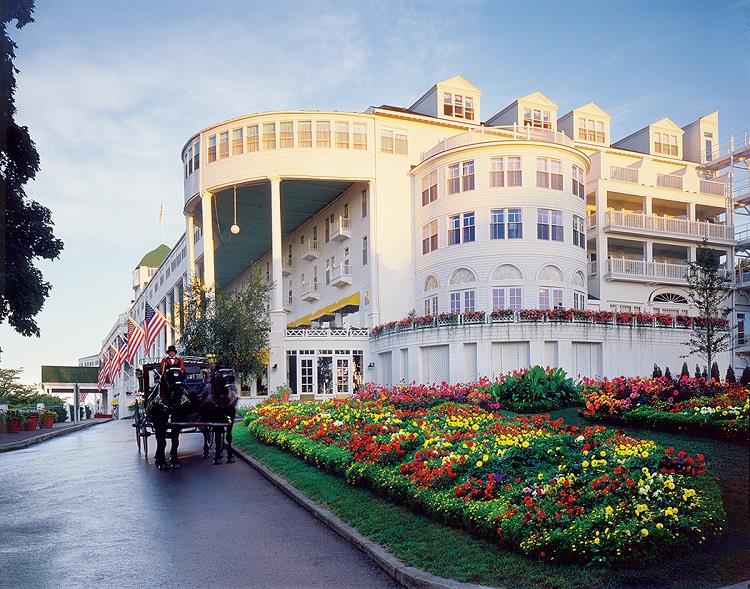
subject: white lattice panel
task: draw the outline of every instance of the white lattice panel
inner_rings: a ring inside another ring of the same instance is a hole
[[[544,341],[544,366],[551,367],[558,367],[558,342],[554,341]]]
[[[586,376],[594,378],[599,378],[602,374],[602,362],[601,343],[579,342],[572,342],[572,352],[574,368],[575,373],[579,376]]]
[[[464,344],[464,378],[465,382],[471,382],[476,381],[478,377],[477,372],[477,343]]]
[[[379,354],[380,377],[379,380],[382,385],[387,386],[391,386],[393,377],[392,364],[392,352],[384,352]]]
[[[492,344],[492,359],[493,371],[496,376],[511,371],[529,367],[530,365],[530,359],[529,342],[497,342]]]
[[[409,375],[409,357],[409,350],[406,348],[400,350],[400,376],[401,380],[407,383],[410,382]]]
[[[445,345],[440,345],[436,346],[428,346],[422,348],[423,360],[423,383],[438,383],[450,381],[449,359],[449,346]]]

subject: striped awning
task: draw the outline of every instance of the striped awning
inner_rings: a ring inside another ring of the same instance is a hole
[[[300,326],[301,325],[308,325],[313,321],[326,315],[330,315],[349,306],[360,307],[360,293],[356,292],[334,303],[321,308],[294,321],[288,323],[287,327],[291,328]]]

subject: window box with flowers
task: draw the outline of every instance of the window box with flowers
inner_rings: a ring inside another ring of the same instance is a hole
[[[413,320],[414,326],[418,329],[420,329],[433,326],[435,321],[433,315],[427,315],[425,316],[415,317]]]
[[[640,327],[653,327],[654,323],[654,318],[653,314],[645,312],[640,312],[638,313],[634,313],[633,316],[635,320],[636,325]]]
[[[467,311],[462,314],[462,320],[463,324],[475,324],[484,323],[485,319],[485,311]]]
[[[558,307],[551,309],[546,310],[546,316],[549,321],[558,322],[569,322],[573,320],[574,312],[572,309],[568,309],[560,307]]]
[[[404,331],[411,330],[413,322],[413,317],[407,317],[396,322],[396,331]]]
[[[615,316],[616,324],[620,326],[629,326],[633,325],[634,314],[627,312],[618,312]]]
[[[614,318],[614,313],[610,311],[595,311],[593,314],[593,321],[597,324],[608,325],[612,323]]]
[[[579,323],[591,323],[594,316],[594,312],[590,310],[576,309],[572,309],[572,321]]]
[[[653,316],[656,325],[660,327],[673,327],[674,323],[674,319],[671,315],[663,313],[654,313]]]
[[[538,309],[521,309],[519,312],[519,316],[522,321],[538,322],[543,320],[545,316],[545,311]]]
[[[490,318],[492,322],[512,322],[515,317],[515,312],[511,309],[496,309],[491,312]]]
[[[440,313],[437,317],[438,325],[454,325],[458,324],[458,313],[447,312],[445,313]]]
[[[682,328],[690,328],[693,323],[693,317],[688,315],[678,315],[675,319],[676,326]]]

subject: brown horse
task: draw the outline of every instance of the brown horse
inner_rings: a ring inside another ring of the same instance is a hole
[[[209,383],[205,383],[196,393],[195,400],[200,416],[200,421],[206,423],[227,424],[223,426],[204,426],[203,430],[204,438],[203,458],[209,457],[209,442],[210,434],[213,433],[215,445],[215,453],[213,463],[217,465],[222,463],[224,445],[227,449],[227,463],[235,462],[232,446],[232,427],[236,414],[236,406],[239,398],[235,381],[235,375],[232,369],[218,367],[214,371]]]

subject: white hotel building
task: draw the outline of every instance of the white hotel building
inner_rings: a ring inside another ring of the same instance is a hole
[[[302,399],[349,394],[360,380],[384,383],[466,381],[536,364],[557,365],[579,375],[648,374],[655,363],[680,370],[687,331],[676,327],[648,327],[521,321],[519,315],[498,322],[489,318],[493,309],[567,308],[696,315],[688,303],[686,271],[704,235],[727,268],[735,268],[735,208],[725,167],[710,166],[719,140],[718,113],[709,114],[682,128],[666,117],[617,142],[610,139],[610,115],[592,102],[559,116],[557,105],[537,91],[482,120],[481,91],[458,75],[435,85],[407,109],[384,105],[358,113],[327,111],[282,111],[249,115],[207,127],[189,139],[182,152],[186,233],[156,271],[137,288],[131,314],[141,322],[146,299],[173,322],[155,353],[179,338],[181,299],[194,274],[208,286],[231,290],[241,284],[251,267],[260,267],[272,284],[268,388],[287,382]],[[389,329],[373,336],[370,328],[408,316],[485,310],[485,317],[436,320],[424,328]],[[747,361],[745,323],[735,312],[734,351],[718,358],[723,371],[731,358],[740,370]],[[750,308],[748,294],[739,288],[734,296],[737,312]]]

